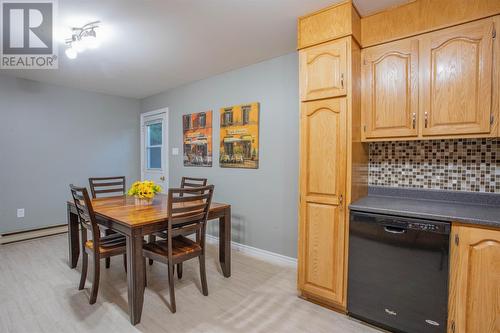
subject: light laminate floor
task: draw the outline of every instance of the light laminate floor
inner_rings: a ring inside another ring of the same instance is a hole
[[[93,305],[88,305],[89,280],[84,291],[77,291],[80,273],[80,261],[77,269],[70,269],[67,264],[67,235],[60,235],[0,246],[0,332],[158,332],[282,332],[347,333],[380,332],[344,316],[300,299],[296,295],[296,269],[289,266],[263,261],[233,250],[232,277],[227,279],[221,275],[217,259],[217,249],[214,245],[208,247],[207,266],[209,296],[205,297],[200,292],[198,264],[197,259],[185,263],[183,280],[175,280],[177,314],[172,314],[167,305],[169,300],[166,267],[158,262],[148,268],[148,280],[141,323],[133,327],[129,321],[127,302],[127,285],[121,257],[113,258],[111,268],[106,270],[102,261],[101,282],[97,303]]]

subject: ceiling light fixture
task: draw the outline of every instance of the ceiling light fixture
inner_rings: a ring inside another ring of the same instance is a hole
[[[79,53],[83,52],[87,49],[96,49],[99,45],[99,41],[97,38],[96,29],[99,28],[100,21],[96,21],[87,24],[81,27],[72,27],[72,34],[71,38],[67,39],[66,42],[67,48],[65,52],[67,57],[70,59],[76,59],[78,54]]]

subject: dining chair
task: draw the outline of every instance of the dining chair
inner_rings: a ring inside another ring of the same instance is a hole
[[[206,186],[207,182],[207,178],[198,178],[188,177],[182,176],[181,181],[180,188],[195,188],[202,187]],[[156,237],[165,238],[166,238],[166,233],[164,232],[159,232],[154,234],[153,234],[148,237],[148,242],[154,242],[156,238]],[[183,268],[182,263],[181,263],[177,265],[177,275],[180,280],[182,277]],[[149,265],[152,265],[154,261],[151,258],[149,261]]]
[[[116,176],[114,177],[95,177],[89,178],[89,183],[91,191],[92,197],[94,200],[99,196],[121,195],[125,195],[126,191],[126,180],[124,176]]]
[[[143,246],[143,255],[147,258],[167,264],[168,270],[169,290],[171,311],[175,314],[176,308],[174,286],[174,265],[178,264],[197,257],[199,259],[200,275],[203,295],[208,296],[208,290],[205,265],[205,246],[206,224],[214,189],[213,185],[194,188],[187,188],[169,189],[168,194],[168,217],[166,239],[148,243]],[[193,240],[183,235],[196,233],[200,236]]]
[[[93,200],[99,197],[103,197],[113,195],[126,195],[126,181],[125,176],[115,176],[111,177],[92,177],[88,179]],[[103,233],[107,236],[116,233],[109,229],[105,229]],[[106,269],[110,267],[110,258],[106,258],[105,265]]]
[[[100,229],[97,223],[93,207],[86,188],[82,187],[77,187],[72,184],[70,186],[73,199],[78,215],[81,226],[82,256],[83,257],[82,266],[81,277],[79,285],[79,290],[84,289],[87,275],[88,261],[88,255],[91,255],[93,259],[93,270],[94,274],[89,303],[93,305],[96,301],[99,286],[100,270],[100,260],[103,258],[109,258],[112,256],[123,255],[125,270],[127,266],[126,259],[126,237],[117,233],[101,237]],[[87,232],[91,232],[91,239],[87,239]]]

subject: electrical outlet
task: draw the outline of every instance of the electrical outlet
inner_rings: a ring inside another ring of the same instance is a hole
[[[24,218],[25,216],[25,209],[23,208],[19,208],[21,209],[17,209],[17,217],[20,218]]]
[[[178,155],[179,153],[179,148],[172,148],[172,155]]]

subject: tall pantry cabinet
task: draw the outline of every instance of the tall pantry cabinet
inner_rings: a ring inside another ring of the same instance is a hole
[[[342,311],[346,309],[348,229],[349,214],[348,209],[350,202],[367,194],[367,165],[368,153],[367,146],[361,143],[360,116],[360,48],[359,43],[360,17],[350,1],[329,7],[313,14],[299,18],[298,35],[301,112],[300,129],[300,177],[298,287],[301,297]]]

